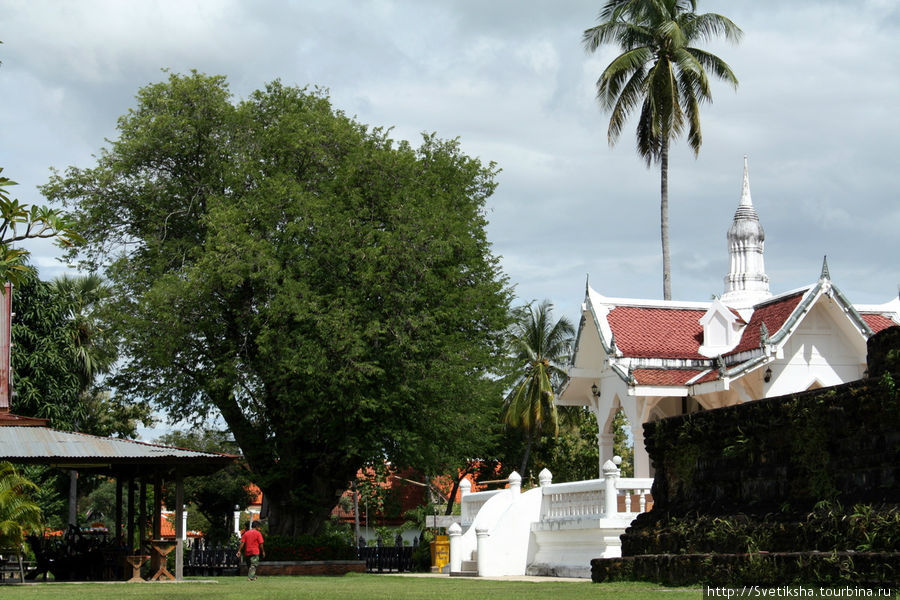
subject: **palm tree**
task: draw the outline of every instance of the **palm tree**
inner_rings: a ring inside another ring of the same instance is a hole
[[[73,347],[76,353],[83,389],[87,390],[93,383],[96,376],[108,372],[116,360],[115,352],[108,340],[104,339],[104,332],[97,314],[99,307],[111,294],[111,289],[96,273],[72,277],[64,275],[54,280],[53,285],[55,290],[68,306],[69,313],[74,329]]]
[[[521,367],[522,371],[516,383],[505,399],[501,416],[501,421],[509,426],[522,429],[526,437],[526,446],[519,473],[525,473],[533,443],[545,433],[558,434],[558,422],[555,401],[555,393],[565,378],[563,367],[568,358],[574,336],[574,327],[566,317],[561,317],[557,322],[552,323],[552,304],[545,299],[538,307],[527,306],[513,325],[510,334],[511,356]]]
[[[605,43],[617,44],[622,52],[604,70],[597,82],[597,98],[605,110],[611,111],[608,132],[609,145],[615,145],[629,115],[640,105],[640,113],[637,128],[637,150],[649,167],[652,162],[660,163],[661,174],[661,232],[663,259],[664,299],[671,299],[671,275],[668,224],[668,166],[669,142],[688,128],[688,142],[696,157],[702,143],[699,110],[701,103],[712,100],[707,72],[737,87],[738,81],[731,69],[722,59],[690,44],[723,35],[732,43],[740,40],[743,32],[728,18],[714,13],[696,14],[697,0],[608,0],[599,14],[600,24],[583,32],[583,44],[592,53]]]
[[[36,485],[24,477],[8,462],[0,462],[0,548],[13,549],[21,549],[26,531],[38,534],[42,533],[43,523],[41,511],[37,504],[31,500],[30,494],[38,490]]]

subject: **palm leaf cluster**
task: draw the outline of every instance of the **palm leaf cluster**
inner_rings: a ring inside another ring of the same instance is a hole
[[[699,113],[700,104],[712,100],[708,73],[737,87],[737,78],[728,65],[720,58],[692,44],[722,36],[736,43],[743,33],[729,18],[714,13],[696,14],[697,0],[609,0],[600,13],[602,23],[584,32],[583,41],[587,49],[593,52],[603,44],[612,43],[620,46],[621,52],[604,70],[597,82],[597,98],[605,109],[611,112],[607,137],[612,145],[617,140],[629,116],[640,106],[637,134],[638,153],[649,163],[660,160],[669,140],[680,136],[687,126],[689,144],[696,155],[699,151],[702,141]]]
[[[24,477],[9,462],[0,462],[0,548],[9,549],[17,549],[21,547],[26,532],[42,531],[43,523],[41,511],[37,504],[32,501],[31,495],[39,490],[36,485]]]

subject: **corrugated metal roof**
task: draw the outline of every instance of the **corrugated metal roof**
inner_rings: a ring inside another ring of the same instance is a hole
[[[190,450],[131,440],[101,437],[80,433],[62,431],[40,427],[2,426],[0,430],[0,460],[23,463],[62,464],[82,463],[87,464],[179,464],[202,463],[225,464],[237,457],[231,455]]]

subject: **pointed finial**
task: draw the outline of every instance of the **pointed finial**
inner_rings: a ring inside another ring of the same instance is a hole
[[[586,297],[589,293],[589,273],[586,274],[585,291],[585,292]]]
[[[750,192],[749,179],[748,155],[744,155],[744,164],[741,196],[740,203],[741,206],[752,206],[752,201]]]
[[[820,279],[826,279],[830,280],[830,274],[827,262],[827,254],[823,259],[823,263],[821,272]]]

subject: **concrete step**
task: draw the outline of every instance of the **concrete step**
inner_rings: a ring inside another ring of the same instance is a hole
[[[478,575],[476,571],[463,570],[456,572],[450,572],[450,577],[477,577]]]
[[[467,561],[463,560],[465,561],[461,561],[461,565],[460,572],[477,572],[477,560],[473,560]]]

